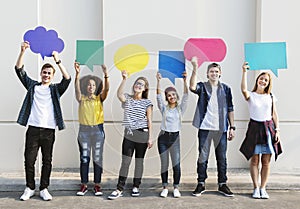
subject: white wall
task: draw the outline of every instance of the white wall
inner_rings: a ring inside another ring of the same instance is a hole
[[[298,90],[300,86],[298,80],[300,75],[299,66],[299,60],[300,32],[298,29],[300,25],[299,21],[299,13],[297,10],[300,5],[299,1],[291,1],[291,0],[283,2],[279,0],[260,0],[261,10],[261,25],[259,37],[261,41],[277,42],[284,41],[287,43],[287,48],[288,70],[279,70],[278,77],[273,76],[274,81],[274,85],[273,89],[274,93],[278,98],[277,107],[280,120],[281,135],[284,152],[280,160],[273,165],[273,170],[280,172],[282,171],[299,173],[300,169],[299,156],[299,148],[297,147],[300,136],[300,113],[298,105],[299,101]]]
[[[291,97],[289,93],[299,86],[296,79],[299,74],[297,70],[298,41],[299,34],[295,20],[299,19],[299,15],[295,10],[299,3],[292,1],[283,2],[278,0],[248,1],[229,0],[225,1],[215,0],[191,0],[187,1],[175,0],[154,0],[150,1],[130,0],[124,1],[114,0],[102,1],[97,0],[31,1],[24,1],[11,0],[6,3],[0,16],[3,42],[0,54],[0,61],[2,68],[0,75],[2,86],[0,90],[3,97],[1,104],[0,125],[0,158],[5,160],[0,160],[0,172],[23,171],[24,136],[26,128],[19,126],[15,122],[25,94],[25,90],[17,79],[13,69],[20,47],[23,35],[27,30],[32,29],[39,25],[56,30],[65,43],[65,48],[60,57],[72,76],[74,76],[73,64],[76,53],[76,40],[91,39],[105,39],[105,62],[109,69],[111,88],[107,99],[104,104],[106,140],[104,154],[104,168],[106,174],[117,175],[120,164],[121,155],[122,131],[121,122],[123,113],[119,102],[116,97],[116,89],[121,80],[120,71],[116,69],[113,63],[113,57],[116,50],[125,44],[136,43],[146,47],[150,53],[150,62],[144,71],[131,76],[125,90],[129,92],[134,79],[141,74],[149,78],[151,88],[150,97],[154,104],[154,136],[158,134],[161,117],[157,109],[155,98],[155,73],[157,69],[157,51],[162,50],[182,50],[186,40],[191,37],[211,37],[222,38],[227,46],[227,55],[221,63],[223,72],[222,81],[230,85],[233,91],[237,131],[235,140],[228,145],[228,168],[243,168],[248,167],[248,163],[238,151],[240,145],[244,137],[248,119],[248,113],[247,106],[240,92],[241,67],[243,60],[243,46],[245,42],[266,41],[286,41],[288,46],[288,70],[280,70],[278,79],[274,77],[274,92],[278,98],[278,106],[281,123],[281,131],[284,149],[284,153],[276,163],[272,163],[272,172],[300,172],[300,163],[295,160],[299,156],[296,146],[296,141],[299,137],[300,116],[296,106],[299,99],[295,96]],[[77,103],[74,98],[73,80],[71,85],[61,100],[67,129],[63,131],[57,131],[53,163],[53,168],[79,168],[79,156],[76,137],[78,129],[77,116]],[[190,94],[188,109],[184,117],[181,143],[182,155],[182,167],[183,175],[196,175],[197,148],[197,131],[191,124],[197,99],[195,95]],[[159,175],[160,163],[156,144],[147,154],[145,165],[145,175]],[[33,78],[38,78],[39,70],[43,62],[40,57],[28,50],[25,56],[25,68]],[[200,67],[199,80],[204,80],[207,63]],[[209,167],[216,167],[213,151],[209,163]],[[248,74],[249,87],[252,86],[255,74]],[[176,80],[176,88],[182,93],[182,81]],[[95,74],[101,75],[100,67],[94,67]],[[163,80],[163,87],[170,85],[169,81]],[[91,72],[83,66],[83,74]],[[55,81],[60,79],[59,73],[56,74]],[[191,69],[187,63],[187,70],[190,75]],[[45,61],[53,63],[48,57]]]

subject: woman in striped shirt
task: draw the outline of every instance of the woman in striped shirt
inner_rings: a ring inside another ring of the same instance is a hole
[[[128,76],[126,71],[122,71],[122,81],[117,91],[117,95],[122,104],[122,108],[124,109],[124,117],[123,121],[124,131],[124,136],[122,146],[122,161],[118,180],[117,189],[111,193],[108,197],[110,199],[115,199],[121,196],[123,192],[133,154],[135,151],[135,168],[133,182],[132,196],[136,197],[140,195],[139,190],[139,186],[141,182],[143,172],[143,168],[144,158],[147,148],[151,148],[153,143],[151,133],[152,135],[152,108],[153,106],[151,102],[148,98],[149,84],[145,77],[141,77],[137,78],[132,87],[133,93],[132,95],[124,93],[124,89],[126,81]]]

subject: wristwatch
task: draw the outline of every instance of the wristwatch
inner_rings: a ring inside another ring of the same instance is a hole
[[[230,126],[229,130],[230,129],[231,129],[235,131],[236,129],[236,127],[234,126]]]

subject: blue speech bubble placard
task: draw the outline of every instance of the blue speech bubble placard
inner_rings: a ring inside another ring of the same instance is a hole
[[[92,72],[93,70],[93,66],[96,65],[100,65],[104,63],[104,41],[102,40],[77,40],[76,45],[77,46],[76,51],[76,61],[80,63],[80,65],[86,65]]]
[[[58,35],[56,31],[52,30],[45,30],[47,29],[41,26],[37,26],[34,30],[29,30],[24,34],[23,39],[25,41],[29,42],[31,51],[35,53],[40,54],[43,60],[45,56],[47,57],[51,57],[53,52],[53,51],[57,51],[59,54],[64,48],[64,43],[62,39],[58,38]]]
[[[249,62],[250,70],[263,70],[267,69],[271,70],[278,78],[278,69],[287,69],[286,47],[286,43],[284,42],[265,42],[261,43],[245,43],[244,45],[245,61]]]
[[[182,74],[185,70],[185,59],[183,51],[159,51],[159,72],[161,73],[162,77],[167,78],[173,83],[175,84],[175,78],[181,78],[183,77]]]

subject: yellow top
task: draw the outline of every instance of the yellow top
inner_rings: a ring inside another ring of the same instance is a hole
[[[92,126],[94,125],[103,124],[104,123],[104,119],[103,106],[100,98],[100,94],[97,96],[93,95],[92,98],[88,98],[87,96],[83,95],[81,96],[81,100],[79,106],[78,112],[79,116],[79,123],[82,125],[88,125]]]

